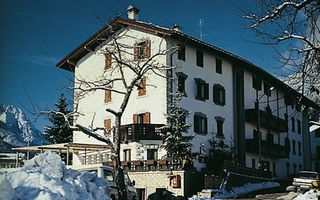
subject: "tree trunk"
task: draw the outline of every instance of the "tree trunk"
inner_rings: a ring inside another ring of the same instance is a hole
[[[120,130],[121,120],[121,116],[119,115],[116,116],[115,125],[115,129],[114,133],[115,139],[115,163],[114,167],[116,175],[116,180],[118,192],[119,200],[127,200],[127,194],[126,187],[124,179],[124,174],[123,169],[121,165],[120,157],[120,153],[121,135]]]

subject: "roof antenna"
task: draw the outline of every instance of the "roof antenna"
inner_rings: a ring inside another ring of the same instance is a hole
[[[204,24],[202,19],[200,17],[199,22],[199,30],[200,40],[203,40],[203,36],[205,35],[202,31],[203,24]]]

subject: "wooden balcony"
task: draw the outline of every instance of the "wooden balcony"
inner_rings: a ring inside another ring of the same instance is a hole
[[[261,143],[261,152],[262,156],[267,156],[275,158],[284,158],[288,157],[289,153],[289,149],[287,147],[277,144],[274,143],[270,141],[266,141],[262,140]],[[257,154],[259,153],[259,144],[258,139],[246,139],[246,152]]]
[[[263,128],[269,129],[274,132],[287,132],[288,128],[286,120],[279,118],[271,114],[273,113],[269,112],[268,112],[260,110],[260,126]],[[247,109],[245,110],[246,122],[248,122],[257,125],[257,110],[255,109]]]
[[[161,132],[160,127],[162,127],[165,125],[161,124],[130,124],[126,125],[122,125],[120,128],[121,136],[121,141],[124,142],[138,142],[141,140],[162,140],[162,138],[160,134]]]

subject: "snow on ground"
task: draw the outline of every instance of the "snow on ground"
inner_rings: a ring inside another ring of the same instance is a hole
[[[317,192],[319,193],[315,192],[315,190],[311,190],[303,194],[299,194],[296,198],[293,199],[295,200],[317,200],[320,196],[319,192]]]
[[[92,200],[108,200],[110,199],[108,195],[110,191],[107,180],[97,177],[95,173],[85,172],[78,172],[78,171],[66,168],[59,155],[50,151],[46,151],[46,152],[37,156],[30,160],[26,161],[24,167],[16,169],[16,171],[7,173],[0,176],[0,200],[15,199],[27,200],[31,199],[44,200],[75,200],[79,199]]]
[[[260,183],[247,183],[240,187],[233,187],[230,191],[226,191],[212,190],[212,192],[218,192],[210,199],[224,199],[237,197],[241,195],[249,193],[255,191],[263,189],[270,188],[278,187],[279,185],[279,183],[275,182],[262,182]],[[190,199],[195,200],[205,200],[210,198],[197,197],[193,197]]]

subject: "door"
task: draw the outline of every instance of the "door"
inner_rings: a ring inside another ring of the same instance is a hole
[[[145,196],[145,188],[137,188],[137,190],[138,200],[145,200],[146,199]]]

